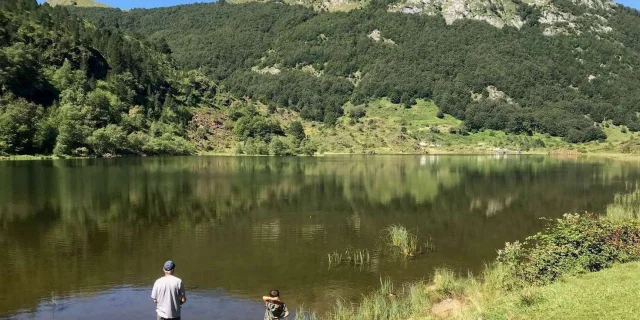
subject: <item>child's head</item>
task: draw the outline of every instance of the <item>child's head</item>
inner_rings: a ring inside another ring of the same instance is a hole
[[[280,294],[279,291],[274,289],[275,290],[271,290],[270,293],[270,297],[274,298],[278,298]]]

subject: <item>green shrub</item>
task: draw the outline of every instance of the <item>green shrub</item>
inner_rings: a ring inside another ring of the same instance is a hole
[[[298,153],[306,155],[311,156],[318,152],[318,147],[312,140],[306,139],[301,142]]]
[[[303,125],[300,121],[294,121],[290,124],[289,129],[289,134],[293,136],[294,138],[298,143],[303,140],[306,136]]]
[[[151,137],[143,148],[144,153],[148,155],[187,155],[195,153],[195,147],[188,141],[181,137],[172,135],[167,133],[159,137]]]
[[[350,106],[345,110],[349,116],[353,119],[357,119],[355,120],[362,118],[366,115],[366,109],[364,105],[357,105],[355,106]]]
[[[292,149],[291,146],[286,143],[283,139],[279,138],[273,138],[269,146],[270,153],[271,155],[280,156],[290,156],[294,154]]]
[[[127,146],[127,136],[123,129],[116,125],[111,124],[106,127],[95,130],[87,140],[89,146],[93,149],[95,154],[99,156],[112,155],[127,153],[125,150]]]
[[[517,243],[506,245],[505,249],[499,251],[497,262],[511,269],[515,276],[527,283],[536,284],[545,284],[553,282],[564,275],[598,271],[608,267],[617,262],[625,262],[640,258],[640,224],[635,221],[617,222],[591,215],[567,214],[542,232],[528,238],[524,246]]]

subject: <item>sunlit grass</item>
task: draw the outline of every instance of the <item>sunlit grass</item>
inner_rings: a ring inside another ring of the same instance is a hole
[[[608,205],[606,210],[608,218],[614,220],[622,220],[637,219],[640,215],[640,188],[636,188],[636,190],[630,193],[624,194],[617,194],[615,195],[613,203]]]

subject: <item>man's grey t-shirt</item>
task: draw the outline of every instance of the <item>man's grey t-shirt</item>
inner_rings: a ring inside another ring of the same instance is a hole
[[[155,283],[152,292],[151,297],[157,301],[157,307],[156,311],[159,317],[170,319],[180,317],[181,310],[180,299],[185,293],[185,289],[182,280],[172,275],[168,275],[158,279]]]

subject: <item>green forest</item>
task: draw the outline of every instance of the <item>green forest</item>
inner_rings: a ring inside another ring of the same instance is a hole
[[[319,12],[302,6],[286,5],[279,2],[231,4],[221,1],[214,4],[198,4],[155,9],[125,11],[100,8],[75,8],[73,12],[91,21],[104,30],[117,30],[156,41],[165,38],[180,66],[201,70],[221,83],[234,94],[298,111],[303,119],[319,121],[331,126],[344,112],[343,104],[365,105],[373,99],[386,97],[409,108],[419,99],[433,100],[443,113],[464,121],[467,130],[474,132],[489,129],[518,134],[546,133],[574,143],[606,139],[600,127],[604,121],[626,126],[631,131],[640,131],[640,89],[640,14],[635,10],[621,6],[607,12],[578,6],[569,1],[555,1],[556,6],[585,17],[597,14],[606,18],[613,31],[603,34],[588,31],[581,34],[548,36],[543,34],[544,26],[538,22],[539,11],[536,7],[514,0],[527,23],[519,30],[513,27],[497,28],[481,21],[463,20],[447,25],[441,16],[415,15],[387,12],[388,2],[373,2],[365,8],[348,12]],[[502,91],[511,99],[484,99],[490,85]],[[369,36],[375,29],[388,41],[374,41]]]
[[[192,154],[197,151],[194,135],[202,134],[202,126],[191,128],[194,134],[189,135],[190,123],[198,109],[219,110],[223,106],[238,123],[234,131],[243,140],[256,137],[264,144],[272,143],[271,135],[286,135],[278,122],[270,121],[257,113],[254,105],[235,99],[221,90],[214,82],[199,71],[180,68],[170,56],[171,51],[165,40],[147,41],[141,37],[133,37],[118,30],[101,30],[69,13],[65,6],[38,5],[35,0],[0,1],[0,155],[112,156],[121,155],[173,155]],[[277,153],[295,153],[278,140],[272,148]]]
[[[388,2],[372,2],[364,8],[347,12],[324,12],[278,2],[234,4],[224,2],[124,11],[117,9],[38,5],[36,0],[9,0],[0,2],[0,155],[114,156],[119,155],[175,155],[209,151],[280,155],[313,154],[320,150],[308,133],[323,136],[338,126],[355,140],[367,135],[372,142],[378,138],[377,119],[360,120],[370,113],[384,118],[385,113],[413,115],[414,125],[400,120],[382,144],[389,145],[426,138],[419,124],[427,120],[427,132],[431,137],[444,130],[454,135],[488,131],[538,138],[541,133],[575,143],[606,140],[603,127],[613,124],[631,132],[640,131],[640,12],[620,5],[609,12],[581,8],[563,0],[555,4],[581,15],[605,15],[613,31],[603,34],[588,31],[578,35],[544,35],[537,8],[515,0],[526,23],[520,30],[513,27],[497,28],[481,21],[461,20],[448,25],[441,16],[413,15],[387,12]],[[419,117],[432,111],[402,112],[396,106],[409,110],[430,107],[439,108],[436,121]],[[449,126],[433,126],[440,119]],[[343,150],[356,150],[343,143]],[[368,142],[360,142],[363,153]]]

